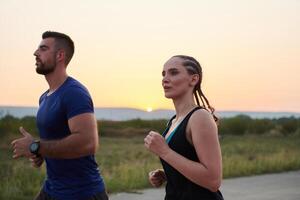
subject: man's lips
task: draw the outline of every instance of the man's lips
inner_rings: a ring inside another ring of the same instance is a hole
[[[36,58],[36,60],[35,58],[36,62],[35,65],[37,66],[41,64],[41,60]]]

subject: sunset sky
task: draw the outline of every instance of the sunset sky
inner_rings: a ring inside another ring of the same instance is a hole
[[[81,82],[89,89],[96,107],[125,107],[143,109],[173,109],[172,102],[164,97],[161,85],[161,73],[163,65],[172,55],[183,54],[194,56],[202,64],[204,75],[203,84],[204,92],[214,107],[218,110],[263,111],[285,111],[300,112],[300,0],[254,0],[250,1],[226,0],[150,0],[53,0],[49,1],[41,0],[0,0],[0,106],[38,106],[38,100],[41,93],[49,88],[43,76],[36,74],[33,53],[41,40],[41,34],[48,30],[63,32],[71,36],[75,43],[75,54],[68,68],[68,74]]]

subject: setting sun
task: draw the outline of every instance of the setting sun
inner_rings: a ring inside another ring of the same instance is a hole
[[[147,112],[152,112],[153,109],[150,107],[148,107],[147,110]]]

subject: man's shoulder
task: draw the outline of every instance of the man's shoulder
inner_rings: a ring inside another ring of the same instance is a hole
[[[65,102],[70,102],[70,101],[74,102],[75,101],[89,101],[91,100],[91,96],[89,92],[85,86],[75,79],[69,76],[68,81],[63,89],[60,94],[61,99]]]
[[[79,89],[80,89],[80,88],[88,92],[87,88],[80,82],[77,80],[71,77],[68,77],[67,83],[66,84],[66,88],[71,89],[76,89],[74,90]]]

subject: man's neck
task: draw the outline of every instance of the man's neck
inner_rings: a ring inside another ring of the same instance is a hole
[[[45,77],[48,83],[49,87],[49,92],[50,94],[54,92],[56,90],[64,83],[68,76],[66,72],[67,71],[62,71],[60,72],[56,70],[56,71],[53,72],[49,74],[45,75]]]

